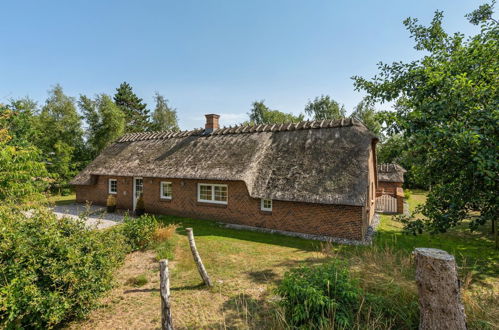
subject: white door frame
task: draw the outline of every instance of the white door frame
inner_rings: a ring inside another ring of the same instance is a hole
[[[142,193],[143,191],[143,177],[133,177],[133,211],[135,211],[137,199],[136,192],[136,181],[137,179],[141,179],[142,181]]]

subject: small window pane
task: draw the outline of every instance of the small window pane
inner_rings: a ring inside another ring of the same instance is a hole
[[[164,198],[171,198],[172,196],[172,183],[170,182],[162,182],[161,185],[161,193],[162,191],[161,197]]]
[[[207,185],[200,185],[200,199],[203,200],[212,200],[212,187]]]
[[[268,211],[272,210],[272,200],[270,199],[262,199],[261,206],[262,210],[264,210]]]
[[[109,193],[116,193],[117,191],[117,180],[114,179],[110,179],[109,182]]]
[[[228,194],[227,193],[227,186],[214,186],[215,197],[215,201],[223,201],[223,202],[227,201]]]

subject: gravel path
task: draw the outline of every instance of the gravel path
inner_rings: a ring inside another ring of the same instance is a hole
[[[85,221],[88,226],[99,229],[107,228],[122,223],[124,217],[122,214],[112,213],[106,213],[106,207],[97,206],[93,205],[89,206],[82,204],[78,204],[74,204],[62,205],[55,206],[53,209],[54,214],[58,217],[69,217],[77,219],[82,216],[86,216]]]

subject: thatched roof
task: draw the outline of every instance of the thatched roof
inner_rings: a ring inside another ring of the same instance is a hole
[[[404,173],[407,171],[399,165],[398,164],[390,163],[384,163],[386,164],[381,164],[377,166],[378,176],[378,181],[391,182],[404,182]]]
[[[356,120],[347,119],[339,121],[316,121],[293,124],[263,125],[253,126],[247,125],[217,129],[207,135],[203,129],[180,132],[162,132],[126,134],[115,143],[105,149],[98,157],[73,179],[72,184],[77,185],[92,184],[94,175],[132,176],[244,181],[251,197],[290,201],[351,205],[364,205],[368,176],[368,159],[371,142],[377,138]]]

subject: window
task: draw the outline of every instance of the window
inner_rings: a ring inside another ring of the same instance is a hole
[[[198,184],[198,202],[207,202],[221,204],[227,204],[228,198],[228,186],[221,184]]]
[[[264,211],[272,211],[272,200],[270,199],[261,199],[261,210]]]
[[[108,184],[108,190],[109,194],[117,194],[117,180],[115,179],[109,179]]]
[[[160,182],[160,198],[163,199],[172,199],[172,183],[170,182]]]

